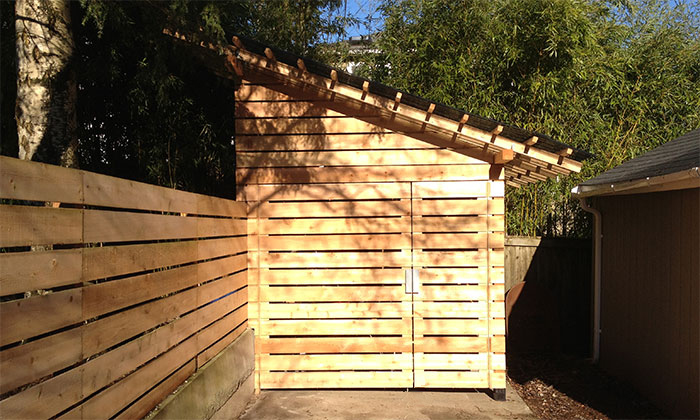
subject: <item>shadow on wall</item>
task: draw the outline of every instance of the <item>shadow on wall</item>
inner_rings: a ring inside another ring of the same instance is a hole
[[[557,353],[561,350],[560,327],[559,313],[556,299],[548,290],[535,282],[530,281],[517,284],[508,291],[506,298],[506,320],[507,348],[509,352],[522,353]]]
[[[505,247],[506,285],[507,348],[509,352],[521,353],[536,352],[561,352],[583,356],[590,356],[591,294],[591,240],[568,239],[507,237]]]

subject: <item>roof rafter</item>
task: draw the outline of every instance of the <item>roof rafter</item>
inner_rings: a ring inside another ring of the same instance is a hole
[[[506,169],[518,168],[509,183],[518,185],[580,171],[582,163],[569,157],[572,149],[568,148],[555,153],[537,148],[538,139],[535,135],[523,143],[501,135],[504,126],[499,125],[489,131],[465,124],[470,117],[465,113],[459,122],[432,112],[436,104],[429,104],[427,111],[403,104],[400,91],[391,99],[372,93],[369,80],[364,82],[361,89],[339,82],[337,71],[333,70],[325,77],[309,72],[301,57],[297,61],[295,67],[276,60],[273,53],[265,51],[265,57],[246,50],[240,39],[234,38],[233,45],[224,47],[225,60],[224,67],[230,74],[223,76],[235,79],[234,74],[245,81],[271,83],[270,88],[292,96],[302,93],[325,102],[329,108],[390,130],[401,132],[410,136],[487,162],[504,165]],[[221,76],[221,56],[213,46],[200,44],[205,64]],[[175,38],[187,41],[184,37],[175,34]]]

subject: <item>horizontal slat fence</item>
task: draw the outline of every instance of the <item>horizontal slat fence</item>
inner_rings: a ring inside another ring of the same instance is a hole
[[[0,295],[0,418],[138,418],[144,415],[195,371],[229,344],[247,327],[247,266],[246,211],[241,203],[139,183],[83,171],[0,157]]]
[[[283,95],[269,85],[243,83],[237,91],[236,115],[237,176],[239,199],[249,204],[250,325],[256,328],[258,388],[404,388],[408,387],[505,388],[503,273],[503,180],[490,164],[465,156],[461,151],[437,147],[406,134],[385,130],[365,115],[345,115],[327,108],[333,103]],[[418,268],[422,285],[418,295],[406,294],[404,270]]]

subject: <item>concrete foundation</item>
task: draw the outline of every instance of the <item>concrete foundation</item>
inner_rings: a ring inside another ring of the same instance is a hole
[[[253,331],[249,329],[245,332],[215,357],[202,367],[182,386],[173,394],[164,400],[157,409],[148,416],[147,420],[196,419],[225,419],[237,418],[245,408],[254,393],[254,337]]]

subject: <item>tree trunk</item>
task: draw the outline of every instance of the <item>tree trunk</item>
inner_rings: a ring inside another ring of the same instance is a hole
[[[76,82],[73,66],[74,44],[71,27],[70,8],[70,0],[17,0],[15,4],[15,21],[17,56],[17,99],[15,113],[17,124],[19,148],[19,158],[40,161],[70,167],[78,167],[77,149]]]

